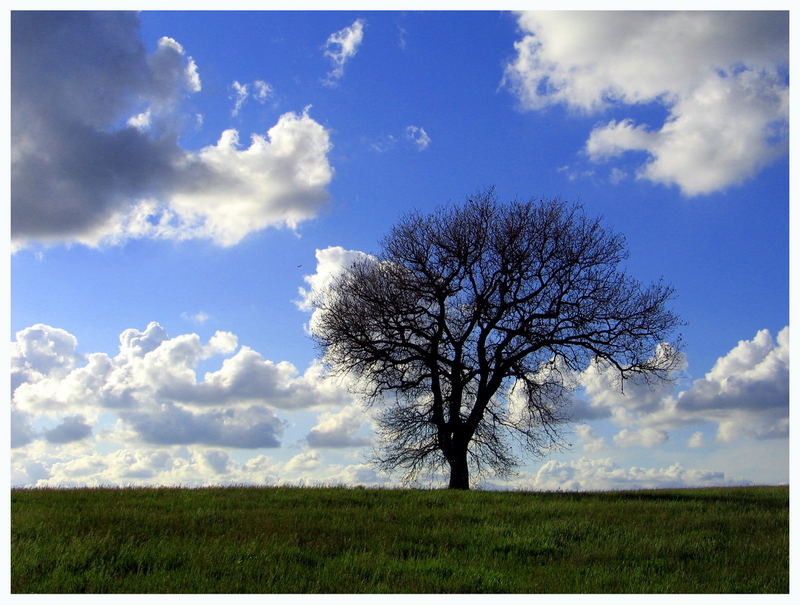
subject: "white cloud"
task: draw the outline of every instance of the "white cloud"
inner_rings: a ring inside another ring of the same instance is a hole
[[[389,485],[388,478],[363,464],[340,465],[326,461],[317,450],[302,451],[284,463],[263,455],[256,455],[238,463],[228,450],[202,446],[151,446],[131,444],[127,447],[104,453],[74,444],[61,445],[47,444],[47,449],[33,445],[27,448],[14,450],[11,455],[11,485],[16,486],[56,487],[113,485],[126,486],[184,486],[231,485]]]
[[[634,377],[621,384],[619,373],[612,365],[605,363],[592,363],[579,375],[578,380],[589,400],[589,410],[594,410],[596,418],[618,410],[624,410],[629,414],[641,414],[659,409],[665,399],[670,397],[674,388],[674,382],[667,381],[648,382],[642,378]],[[670,375],[674,379],[686,366],[686,360],[682,358],[678,368]]]
[[[356,434],[362,426],[369,424],[369,419],[361,407],[356,404],[345,407],[337,412],[324,412],[319,416],[317,424],[311,429],[306,439],[311,447],[322,448],[359,447],[369,445],[370,441],[368,437],[357,436]]]
[[[302,375],[291,363],[266,360],[250,347],[238,346],[238,340],[233,333],[217,331],[205,345],[196,334],[185,334],[170,338],[154,321],[143,331],[128,329],[121,334],[119,352],[113,357],[101,352],[79,355],[75,350],[77,340],[65,331],[42,325],[20,331],[12,347],[12,367],[18,369],[12,401],[14,443],[23,446],[40,437],[56,444],[90,438],[93,425],[105,414],[114,414],[122,423],[118,431],[129,431],[128,438],[147,443],[164,445],[201,443],[208,445],[249,448],[278,446],[284,423],[275,415],[274,410],[345,408],[353,399],[341,381],[324,376],[320,363],[313,363]],[[205,373],[202,380],[197,379],[196,364],[217,355],[225,355],[219,369]],[[58,423],[55,428],[40,435],[30,428],[36,418]]]
[[[723,472],[685,467],[678,463],[665,467],[659,468],[634,467],[624,468],[615,463],[611,458],[591,459],[583,457],[577,460],[563,462],[552,460],[543,464],[529,485],[530,489],[547,490],[605,490],[692,487],[745,484],[750,482],[726,477]]]
[[[231,85],[233,92],[232,98],[234,101],[234,107],[231,113],[234,117],[238,115],[246,100],[252,96],[258,103],[263,104],[271,97],[274,91],[272,86],[268,83],[262,80],[255,80],[252,84],[252,93],[250,85],[234,81]]]
[[[127,124],[132,127],[138,129],[136,130],[144,131],[148,130],[151,126],[152,116],[152,111],[149,109],[144,112],[138,114],[128,119]]]
[[[301,114],[285,113],[265,136],[252,134],[249,147],[242,148],[239,142],[239,132],[234,129],[224,131],[217,143],[185,156],[187,174],[196,169],[198,178],[175,189],[165,204],[153,199],[140,201],[125,212],[118,214],[100,230],[78,240],[88,245],[114,244],[131,238],[150,238],[183,240],[199,238],[208,239],[223,247],[235,245],[248,235],[270,227],[285,227],[296,229],[301,222],[315,217],[329,197],[326,188],[334,175],[326,157],[331,146],[327,130],[311,118],[306,110]]]
[[[308,471],[313,470],[320,466],[320,456],[318,452],[314,450],[299,453],[291,458],[285,465],[286,470],[291,472],[296,471]]]
[[[575,419],[608,416],[624,429],[613,439],[618,446],[639,445],[649,447],[661,443],[666,437],[666,430],[701,422],[717,423],[717,439],[722,442],[729,442],[743,435],[758,439],[787,437],[789,424],[789,326],[780,331],[774,341],[768,330],[761,330],[750,340],[740,341],[731,351],[719,358],[704,378],[695,380],[687,390],[674,394],[674,382],[662,382],[651,385],[635,380],[626,381],[622,392],[615,370],[608,367],[592,364],[578,376],[588,403],[576,406]]]
[[[67,331],[42,324],[35,324],[16,333],[16,340],[11,343],[10,352],[11,385],[12,391],[23,382],[34,382],[48,375],[63,377],[78,365],[84,361],[84,357],[76,351],[77,339]]]
[[[407,30],[403,27],[397,24],[398,40],[398,45],[402,51],[407,48],[407,40],[406,38],[407,34]]]
[[[726,443],[743,434],[758,438],[773,438],[788,437],[789,425],[789,330],[788,326],[780,331],[774,341],[768,330],[761,330],[750,340],[742,340],[730,351],[718,360],[705,377],[694,381],[690,389],[679,394],[674,410],[676,414],[684,414],[692,418],[701,417],[718,422],[717,438]]]
[[[690,448],[697,448],[702,447],[705,445],[703,432],[697,431],[693,433],[688,441],[687,446]]]
[[[416,147],[418,151],[423,151],[428,148],[431,141],[430,137],[427,133],[424,128],[412,125],[406,127],[405,134],[406,138],[412,142]]]
[[[334,279],[355,262],[366,259],[375,259],[371,255],[357,250],[348,250],[338,246],[331,246],[324,249],[315,249],[315,255],[317,263],[315,273],[303,276],[304,281],[309,285],[307,289],[303,287],[298,288],[300,299],[295,302],[299,309],[306,311],[314,311],[308,323],[307,331],[313,334],[314,327],[319,320],[319,310],[315,310],[313,302],[316,297],[324,293],[325,289],[330,286]]]
[[[179,236],[206,237],[223,246],[233,245],[249,234],[267,227],[284,225],[294,229],[303,221],[314,217],[328,198],[326,188],[334,173],[326,158],[331,145],[327,131],[310,117],[307,110],[301,114],[285,113],[265,136],[252,134],[249,148],[240,149],[238,131],[225,130],[216,145],[203,148],[196,156],[196,160],[211,177],[172,195],[169,206],[183,221],[176,231]]]
[[[165,330],[156,322],[151,322],[143,332],[133,328],[124,330],[120,335],[119,339],[120,345],[120,352],[127,357],[143,356],[157,348],[168,338]]]
[[[601,436],[597,436],[591,426],[586,424],[579,424],[575,426],[575,430],[583,446],[583,450],[587,452],[593,452],[600,451],[606,448],[605,438]]]
[[[618,123],[613,121],[601,128],[597,128],[593,130],[586,144],[586,150],[590,158],[596,161],[603,160],[620,155],[626,150],[647,150],[654,142],[654,134],[647,131],[646,127],[641,125],[637,126],[630,120],[623,120]]]
[[[587,113],[601,112],[613,106],[658,103],[669,112],[663,124],[636,124],[632,119],[614,120],[593,129],[585,148],[591,161],[609,160],[629,151],[645,152],[647,158],[637,172],[638,178],[679,187],[686,196],[711,193],[743,181],[787,151],[788,115],[788,14],[779,12],[716,12],[555,11],[521,13],[517,18],[524,37],[515,43],[516,57],[506,68],[504,81],[519,98],[522,108],[535,111],[557,103]]]
[[[389,151],[395,147],[397,140],[394,135],[388,134],[372,140],[369,144],[371,150],[381,154]]]
[[[231,85],[234,93],[232,98],[234,99],[234,107],[231,113],[232,116],[237,116],[239,113],[243,104],[248,96],[248,84],[241,84],[237,81],[234,81]]]
[[[177,143],[182,126],[195,122],[195,114],[182,114],[183,100],[201,89],[197,66],[175,39],[162,38],[153,52],[147,55],[140,40],[138,17],[132,13],[43,13],[16,13],[12,20],[12,238],[14,251],[36,242],[47,245],[76,242],[91,246],[118,244],[132,238],[208,239],[223,247],[236,244],[249,234],[271,227],[297,228],[300,223],[316,216],[329,197],[326,189],[334,174],[327,158],[331,145],[328,131],[305,112],[285,112],[265,134],[252,134],[249,146],[240,147],[237,130],[225,130],[215,143],[197,151],[183,149]],[[260,103],[270,91],[267,83],[260,80],[254,95]],[[56,31],[63,51],[51,52]]]
[[[391,481],[389,477],[376,471],[373,467],[365,464],[354,464],[345,466],[330,466],[324,478],[324,482],[328,484],[358,485],[362,486],[381,487],[391,487],[399,485],[395,482]]]
[[[250,347],[240,346],[234,333],[219,331],[205,342],[193,333],[171,337],[155,321],[142,330],[131,329],[121,332],[119,350],[114,356],[100,352],[79,354],[77,339],[67,331],[40,324],[19,331],[11,347],[11,366],[16,378],[11,403],[12,485],[86,485],[333,484],[387,485],[388,479],[363,464],[341,465],[330,460],[344,448],[366,445],[370,419],[355,403],[344,383],[326,377],[318,361],[301,373],[289,363],[268,361]],[[590,411],[603,412],[622,427],[610,445],[650,447],[663,443],[669,427],[716,422],[718,442],[746,436],[758,438],[786,436],[788,428],[788,331],[785,327],[774,340],[763,330],[722,356],[706,375],[678,396],[634,385],[621,396],[609,376],[595,368],[582,378],[592,389]],[[535,489],[608,489],[735,484],[743,481],[720,472],[671,464],[661,468],[621,467],[609,459],[591,460],[584,458],[575,462],[549,461],[534,475],[504,486]],[[257,452],[245,459],[242,452],[279,446],[288,425],[280,416],[298,410],[321,411],[305,442],[311,448],[282,463]],[[590,424],[577,424],[575,431],[584,452],[596,453],[609,446]],[[220,355],[224,357],[214,368],[199,377],[197,367]],[[698,430],[689,438],[688,447],[705,447],[705,436]],[[317,260],[343,258],[348,251],[330,249]],[[324,268],[317,277],[324,284]],[[317,280],[306,280],[311,289]]]
[[[192,57],[187,56],[182,45],[174,39],[165,36],[158,40],[156,51],[147,58],[152,71],[153,79],[152,87],[157,90],[157,106],[171,106],[176,102],[184,90],[193,93],[199,92],[202,88],[197,66]]]
[[[659,430],[649,427],[645,427],[638,430],[622,429],[614,438],[615,444],[620,447],[652,447],[662,444],[669,438],[665,431]]]
[[[410,147],[420,152],[425,151],[429,146],[431,142],[431,138],[423,127],[412,125],[408,125],[402,132],[397,134],[386,134],[371,138],[367,138],[363,139],[369,146],[372,151],[379,153],[385,153],[394,150],[400,141],[404,139]]]
[[[198,324],[202,324],[210,319],[210,315],[201,310],[195,313],[182,312],[180,316],[183,319],[190,322]]]
[[[615,167],[610,171],[609,181],[613,184],[618,184],[623,181],[627,177],[627,173],[623,170],[619,168]]]
[[[263,104],[272,95],[274,91],[272,86],[268,83],[261,80],[257,80],[252,83],[255,89],[254,97],[258,102]]]
[[[204,350],[204,357],[210,357],[219,354],[228,354],[233,352],[238,346],[238,339],[236,335],[230,332],[224,331],[217,331],[210,339]]]
[[[357,52],[359,47],[363,40],[363,31],[365,23],[364,19],[357,19],[351,25],[331,34],[327,40],[324,47],[324,55],[330,59],[333,65],[333,69],[328,74],[324,82],[329,85],[336,85],[336,82],[344,75],[344,66]]]

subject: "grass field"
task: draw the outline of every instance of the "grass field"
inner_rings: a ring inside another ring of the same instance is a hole
[[[559,593],[786,593],[789,589],[789,487],[724,488],[587,493],[464,492],[440,490],[381,490],[333,488],[232,488],[192,489],[55,489],[11,490],[11,590],[16,593],[106,592],[111,593]]]

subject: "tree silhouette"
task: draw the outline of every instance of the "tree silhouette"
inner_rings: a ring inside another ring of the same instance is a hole
[[[560,201],[498,203],[492,189],[467,199],[464,205],[445,207],[429,215],[413,213],[401,220],[383,241],[381,254],[352,263],[314,302],[319,312],[312,334],[332,370],[357,376],[368,405],[378,402],[379,448],[375,460],[383,470],[402,469],[408,481],[424,470],[450,467],[450,488],[468,489],[470,472],[488,468],[505,477],[521,462],[512,446],[516,441],[528,454],[541,455],[554,446],[563,445],[559,429],[570,414],[564,406],[571,388],[570,376],[595,361],[615,368],[621,381],[635,376],[649,380],[666,380],[679,363],[678,343],[668,341],[680,320],[666,308],[674,290],[659,283],[645,287],[618,268],[627,255],[625,238],[602,227],[599,220],[587,218],[579,206]]]

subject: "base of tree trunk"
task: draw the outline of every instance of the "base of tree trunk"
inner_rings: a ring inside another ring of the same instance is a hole
[[[463,457],[450,462],[451,469],[450,476],[449,489],[454,489],[469,490],[469,473],[465,453]]]

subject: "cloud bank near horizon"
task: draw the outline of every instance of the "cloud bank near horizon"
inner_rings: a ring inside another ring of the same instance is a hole
[[[18,485],[305,483],[338,482],[377,485],[397,484],[362,464],[330,463],[326,452],[355,451],[371,444],[371,418],[352,396],[346,380],[327,377],[317,361],[301,373],[290,362],[272,362],[240,342],[234,333],[218,331],[204,343],[196,334],[169,335],[153,321],[144,330],[128,329],[120,333],[118,354],[79,353],[77,337],[62,329],[40,324],[19,331],[11,345],[11,422],[13,482]],[[678,462],[667,468],[622,468],[608,455],[631,448],[652,448],[668,442],[672,431],[684,427],[717,424],[715,439],[697,430],[691,436],[688,447],[721,448],[743,439],[759,440],[788,438],[788,326],[774,338],[764,329],[720,357],[711,370],[685,390],[673,395],[671,383],[651,391],[646,385],[630,385],[621,393],[606,368],[591,366],[577,376],[585,419],[609,419],[621,428],[609,442],[590,424],[581,421],[574,427],[584,454],[602,454],[604,458],[547,462],[536,475],[522,475],[519,485],[534,489],[606,489],[632,487],[706,485],[746,481],[717,471],[684,468]],[[255,451],[284,449],[284,433],[294,414],[309,412],[318,416],[300,444],[301,451],[283,462]],[[335,250],[331,259],[322,250],[319,282],[335,271],[335,258],[343,262],[351,251]],[[198,364],[217,366],[198,377]],[[236,452],[251,452],[244,462]],[[312,288],[318,280],[306,280]]]

